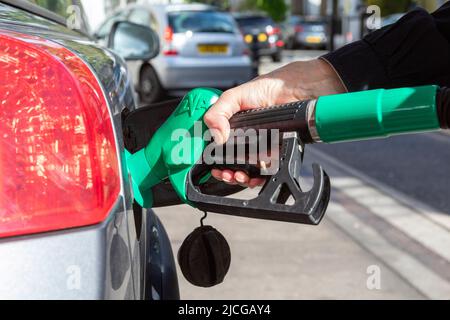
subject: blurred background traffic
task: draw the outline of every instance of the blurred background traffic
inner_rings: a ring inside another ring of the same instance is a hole
[[[400,0],[396,1],[366,0],[202,0],[202,4],[187,0],[29,0],[61,15],[69,16],[72,12],[66,9],[72,5],[83,4],[84,12],[79,13],[86,16],[89,26],[83,26],[101,43],[105,44],[115,21],[127,21],[146,26],[156,31],[160,39],[161,51],[157,57],[150,61],[129,62],[129,67],[140,103],[150,103],[173,96],[181,96],[192,88],[204,86],[226,89],[238,85],[251,79],[259,74],[258,64],[260,57],[268,57],[273,62],[278,63],[282,61],[285,50],[332,50],[359,39],[373,30],[395,22],[407,11],[419,5],[431,10],[436,9],[444,0]]]
[[[211,215],[207,221],[224,233],[231,243],[233,254],[231,271],[224,284],[209,290],[194,288],[180,276],[182,298],[375,298],[450,299],[450,169],[448,165],[450,154],[450,139],[445,132],[373,141],[314,146],[307,149],[306,163],[320,162],[330,175],[333,183],[332,199],[327,217],[318,228]],[[141,106],[181,96],[191,89],[200,86],[228,89],[294,61],[313,59],[361,38],[367,34],[397,21],[410,10],[420,6],[431,12],[447,1],[441,0],[267,0],[190,1],[72,0],[33,0],[38,4],[63,16],[69,16],[68,6],[83,4],[84,10],[79,13],[87,17],[90,26],[81,26],[100,44],[107,45],[111,29],[116,21],[127,21],[154,29],[160,40],[160,53],[151,60],[131,60],[127,62],[136,90],[136,96]],[[156,210],[168,230],[175,252],[184,238],[199,222],[200,214],[185,206]],[[312,174],[306,169],[305,176]]]

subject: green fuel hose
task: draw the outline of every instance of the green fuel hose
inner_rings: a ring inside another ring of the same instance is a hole
[[[383,89],[332,96],[326,96],[318,99],[315,114],[315,122],[318,135],[321,141],[329,143],[344,141],[383,137],[399,134],[436,130],[440,128],[437,112],[436,98],[438,90],[437,86],[425,86],[427,87],[406,88],[387,90]]]
[[[231,120],[231,128],[278,129],[282,131],[298,131],[303,143],[315,143],[320,142],[331,143],[387,137],[394,135],[418,132],[432,131],[449,128],[450,118],[450,99],[449,89],[431,85],[411,88],[389,89],[380,89],[360,92],[340,94],[321,97],[316,100],[303,101],[267,108],[250,110],[236,114]]]

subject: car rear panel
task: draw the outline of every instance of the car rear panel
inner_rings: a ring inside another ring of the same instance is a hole
[[[111,52],[93,44],[86,38],[57,24],[16,8],[0,4],[0,30],[7,30],[44,38],[65,47],[82,59],[94,74],[104,93],[113,126],[121,177],[119,194],[114,205],[103,222],[92,226],[28,235],[4,238],[0,239],[0,254],[3,258],[0,264],[0,299],[105,299],[141,298],[143,278],[138,277],[142,266],[134,226],[131,189],[125,162],[121,123],[122,112],[125,108],[134,110],[134,101],[124,61]]]
[[[319,22],[307,22],[307,23],[301,23],[302,31],[296,34],[297,40],[300,43],[309,46],[319,46],[323,45],[327,43],[327,28],[325,23]]]
[[[173,45],[174,49],[178,51],[180,57],[194,57],[203,59],[216,58],[214,57],[222,58],[242,56],[245,46],[240,35],[236,34],[210,33],[200,33],[186,34],[174,34]],[[212,50],[201,50],[205,47]],[[224,50],[218,50],[216,49],[223,49]]]
[[[247,57],[233,57],[226,59],[219,57],[213,57],[208,59],[204,59],[184,57],[168,57],[159,60],[155,60],[154,67],[158,72],[162,83],[166,88],[173,89],[187,89],[199,87],[212,87],[224,89],[229,88],[247,81],[251,78],[252,72]]]
[[[123,198],[119,198],[107,221],[99,225],[84,228],[11,238],[0,239],[0,254],[3,258],[0,264],[0,299],[132,299],[136,298],[131,275],[130,251],[127,244],[128,240],[123,202]],[[123,259],[115,259],[119,255]]]

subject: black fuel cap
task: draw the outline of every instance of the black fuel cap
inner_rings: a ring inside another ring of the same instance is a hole
[[[222,234],[214,228],[210,226],[201,226],[194,230],[185,240],[181,246],[178,253],[178,262],[181,270],[185,278],[193,285],[208,288],[222,283],[229,269],[231,261],[231,253],[230,248],[226,240]]]

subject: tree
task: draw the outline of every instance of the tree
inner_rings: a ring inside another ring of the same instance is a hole
[[[227,10],[231,7],[230,6],[229,0],[185,0],[185,2],[192,3],[202,3],[212,5],[222,9]]]
[[[72,0],[28,0],[38,5],[61,16],[65,17],[69,14],[67,14],[67,9],[70,5],[74,4]]]
[[[287,9],[288,9],[286,4],[284,0],[246,0],[240,5],[240,10],[259,10],[264,12],[271,16],[274,21],[279,22],[284,20],[286,16]]]

